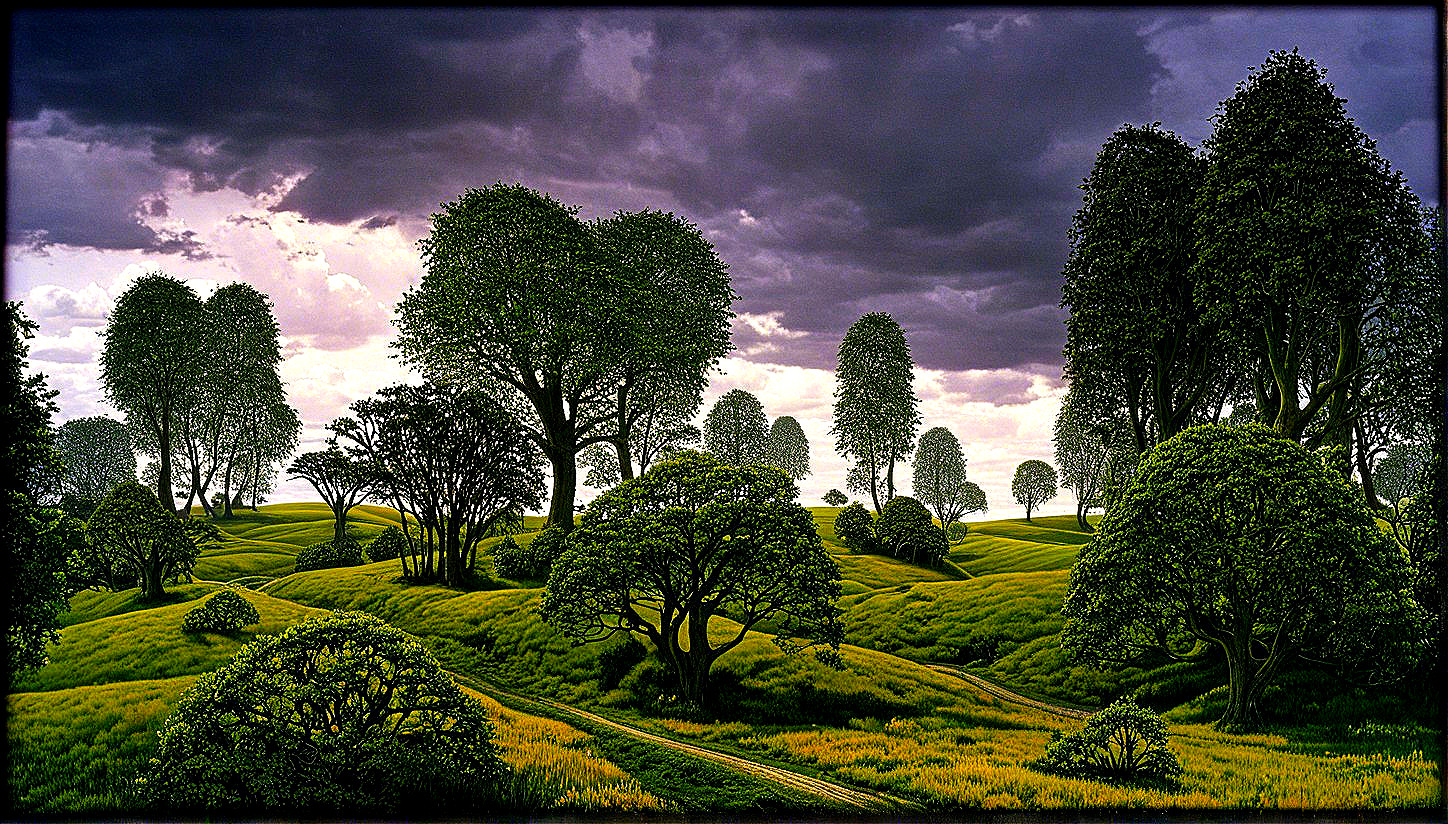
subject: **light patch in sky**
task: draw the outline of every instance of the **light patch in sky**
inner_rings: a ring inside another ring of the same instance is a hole
[[[646,78],[639,68],[640,61],[649,55],[654,46],[653,31],[631,32],[624,29],[613,29],[596,20],[588,19],[577,28],[577,35],[581,45],[580,65],[584,77],[590,85],[615,102],[628,103],[638,102]]]

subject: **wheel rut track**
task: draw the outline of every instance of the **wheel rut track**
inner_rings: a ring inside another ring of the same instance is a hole
[[[985,679],[950,665],[938,664],[928,664],[929,669],[950,675],[966,682],[988,694],[1009,702],[1037,709],[1060,716],[1083,720],[1091,715],[1091,711],[1049,703],[1021,695]]]

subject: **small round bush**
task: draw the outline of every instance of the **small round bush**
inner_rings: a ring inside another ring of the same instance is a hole
[[[377,562],[396,559],[407,549],[406,538],[401,530],[394,526],[388,526],[366,546],[366,557],[372,562]]]
[[[326,541],[309,546],[298,553],[296,563],[296,572],[359,565],[364,563],[361,546],[350,537],[341,542]]]
[[[873,518],[863,505],[857,502],[846,507],[837,515],[834,526],[836,535],[845,546],[857,552],[877,552],[880,546],[875,534]]]
[[[538,580],[548,577],[553,562],[563,551],[566,535],[560,528],[548,527],[536,534],[529,544],[519,545],[512,536],[507,536],[493,549],[493,564],[498,577],[515,580]]]
[[[1183,771],[1175,754],[1167,748],[1166,724],[1153,711],[1141,707],[1130,697],[1123,697],[1108,707],[1089,717],[1080,731],[1065,735],[1056,732],[1041,759],[1030,765],[1040,771],[1070,777],[1118,782],[1174,785]]]
[[[475,812],[497,807],[499,783],[509,774],[493,741],[493,728],[481,705],[461,691],[418,640],[363,612],[334,612],[248,643],[224,667],[204,675],[182,695],[160,732],[158,752],[137,784],[142,797],[155,808],[172,813],[223,815],[274,813],[339,816],[380,816]]]
[[[965,539],[968,534],[968,526],[960,522],[952,522],[946,531],[947,540],[951,543],[957,543]]]
[[[226,633],[238,630],[245,626],[260,623],[260,616],[255,607],[234,590],[228,589],[216,593],[208,598],[198,607],[188,612],[183,622],[183,630],[187,632],[205,632]]]

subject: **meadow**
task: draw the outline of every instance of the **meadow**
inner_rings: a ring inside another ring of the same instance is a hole
[[[1281,711],[1260,735],[1229,735],[1209,726],[1221,706],[1224,674],[1216,663],[1101,670],[1074,665],[1059,646],[1060,608],[1074,556],[1089,538],[1069,515],[972,523],[966,539],[950,547],[953,567],[930,569],[883,556],[851,553],[833,535],[834,508],[815,508],[816,526],[844,577],[842,668],[830,669],[807,654],[786,655],[758,631],[714,666],[715,705],[707,715],[677,711],[663,667],[630,638],[577,646],[536,616],[544,582],[491,579],[491,538],[479,552],[480,581],[468,590],[402,583],[397,561],[293,574],[295,552],[332,534],[331,513],[321,504],[282,504],[218,522],[227,536],[223,546],[202,556],[194,583],[171,586],[163,604],[141,602],[135,593],[82,592],[73,598],[48,665],[21,678],[8,701],[11,809],[38,814],[104,815],[136,812],[128,783],[155,750],[155,730],[195,676],[220,666],[246,641],[334,608],[369,612],[420,638],[487,710],[513,774],[507,795],[515,809],[629,813],[646,811],[783,813],[828,811],[829,807],[778,784],[560,711],[559,706],[587,711],[649,733],[877,795],[889,803],[924,810],[1235,808],[1424,810],[1441,805],[1442,748],[1431,718],[1407,705],[1401,695],[1342,688],[1303,676],[1271,696]],[[1177,789],[1146,788],[1057,777],[1030,768],[1054,732],[1076,730],[1080,721],[986,693],[935,665],[950,664],[1030,698],[1092,710],[1127,692],[1162,711],[1185,773]],[[205,596],[235,580],[261,589],[239,589],[263,617],[260,624],[230,635],[183,633],[180,620]],[[364,542],[398,519],[390,509],[367,506],[352,510],[348,532]],[[738,629],[726,619],[716,619],[710,634]]]

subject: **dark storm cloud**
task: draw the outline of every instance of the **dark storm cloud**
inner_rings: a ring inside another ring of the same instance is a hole
[[[843,331],[864,311],[891,311],[906,329],[922,367],[972,369],[1058,364],[1064,335],[1058,303],[1066,230],[1097,147],[1118,125],[1160,119],[1198,141],[1213,105],[1301,20],[1278,24],[1264,15],[1040,10],[803,11],[740,9],[704,12],[661,10],[22,13],[13,18],[11,124],[47,117],[53,138],[104,140],[124,156],[130,188],[87,196],[85,181],[68,184],[74,214],[48,214],[34,197],[11,215],[12,232],[65,230],[50,240],[111,248],[156,248],[188,240],[149,232],[132,215],[166,172],[183,172],[195,189],[261,192],[301,176],[275,208],[295,210],[310,219],[380,228],[401,217],[420,218],[469,187],[516,179],[580,206],[587,217],[648,206],[677,210],[704,228],[733,272],[741,312],[775,316],[785,330],[803,331],[758,358],[830,369]],[[1310,31],[1343,34],[1340,92],[1353,96],[1366,128],[1392,130],[1401,146],[1416,146],[1421,105],[1376,81],[1412,85],[1421,60],[1393,44],[1418,29],[1361,25],[1372,13],[1339,11],[1313,18]],[[22,182],[42,180],[41,157],[23,157],[10,169]],[[1230,43],[1209,44],[1217,31],[1231,31]],[[1164,92],[1180,103],[1163,113]],[[85,215],[109,215],[83,228]]]

